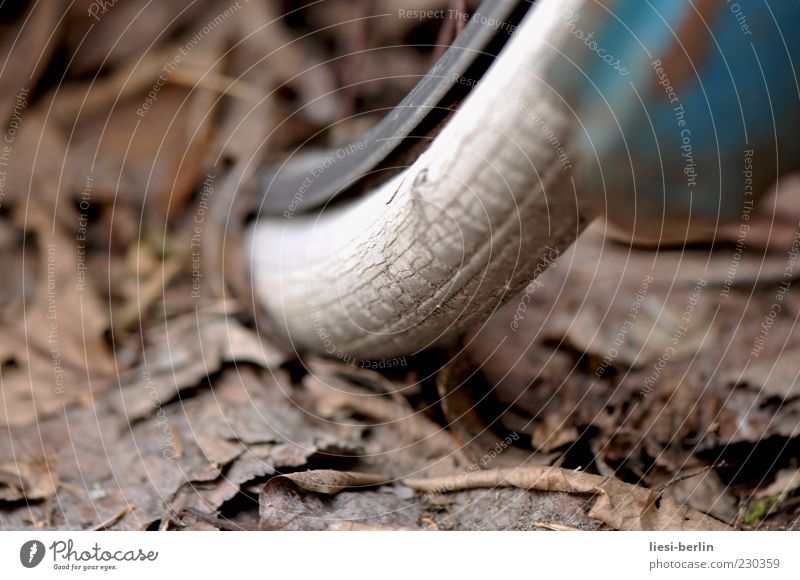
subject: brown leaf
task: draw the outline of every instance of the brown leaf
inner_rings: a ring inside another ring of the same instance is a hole
[[[266,529],[324,530],[350,523],[386,527],[415,527],[419,517],[419,506],[409,502],[409,497],[401,491],[407,488],[381,487],[375,489],[355,491],[341,491],[333,495],[319,494],[305,490],[286,477],[272,479],[263,489],[259,497],[259,511],[261,526]]]
[[[520,468],[480,471],[442,478],[420,479],[407,479],[402,482],[417,490],[438,493],[477,488],[510,487],[596,496],[596,500],[588,514],[617,530],[728,530],[728,526],[700,512],[687,508],[673,499],[663,497],[657,492],[588,473],[572,471],[553,467],[528,467]]]
[[[39,265],[37,280],[37,292],[32,302],[26,305],[22,316],[0,336],[3,387],[5,396],[1,402],[0,424],[22,425],[56,412],[68,405],[89,401],[93,395],[103,390],[116,367],[104,334],[108,327],[107,311],[95,290],[85,279],[85,264],[75,244],[52,219],[54,213],[45,209],[38,198],[34,197],[28,203],[26,227],[36,233]]]
[[[191,313],[173,320],[148,334],[152,345],[146,349],[144,359],[146,366],[138,370],[125,385],[121,391],[118,406],[133,421],[153,412],[152,396],[166,403],[182,390],[197,385],[211,374],[215,373],[227,362],[247,362],[267,368],[277,368],[284,360],[284,356],[267,343],[260,341],[256,334],[242,325],[234,318],[226,315],[224,306],[217,307]],[[153,393],[150,397],[142,396],[143,392]]]
[[[497,488],[495,489],[474,489],[455,492],[444,495],[425,494],[420,498],[425,510],[425,515],[435,522],[437,528],[444,530],[515,530],[526,531],[538,529],[543,521],[558,526],[564,525],[584,530],[597,530],[604,527],[602,523],[586,515],[586,497],[576,495],[510,488]]]
[[[15,107],[18,96],[22,94],[29,97],[58,43],[60,36],[59,20],[62,6],[60,2],[35,2],[30,5],[30,9],[19,18],[25,24],[17,23],[3,35],[0,51],[0,59],[3,63],[2,72],[0,76],[0,116],[3,120],[4,126]]]
[[[339,522],[330,525],[328,529],[332,531],[356,531],[369,532],[392,531],[415,531],[415,528],[395,526],[378,526],[353,522]]]
[[[534,454],[513,446],[513,442],[519,440],[520,436],[515,432],[506,435],[502,438],[490,429],[489,422],[495,426],[503,412],[502,408],[485,409],[491,400],[489,391],[482,382],[475,380],[473,369],[463,357],[457,357],[443,368],[436,377],[440,405],[448,427],[461,446],[462,450],[474,464],[478,464],[484,469],[489,467],[496,468],[507,466],[516,466],[525,462],[529,465],[546,463],[551,459],[543,454]],[[481,411],[494,414],[484,416]]]
[[[339,120],[340,107],[337,99],[338,95],[335,79],[329,66],[318,52],[317,47],[303,38],[293,38],[286,28],[275,5],[267,3],[258,5],[264,9],[262,20],[271,23],[268,27],[260,31],[259,39],[262,43],[263,54],[269,57],[269,62],[279,82],[292,85],[300,95],[303,105],[298,112],[321,126],[326,126]]]
[[[0,462],[0,501],[35,501],[49,498],[55,494],[59,479],[58,474],[51,470],[46,460],[35,462]]]
[[[453,438],[442,428],[422,413],[412,409],[399,393],[393,392],[388,395],[371,391],[342,378],[329,367],[312,365],[313,373],[304,377],[303,382],[306,392],[298,401],[304,409],[337,424],[342,433],[362,432],[368,427],[370,434],[362,462],[370,466],[370,471],[390,474],[398,477],[411,473],[424,473],[432,475],[450,472],[462,463],[470,463],[463,456]]]
[[[392,483],[392,478],[381,475],[356,472],[348,472],[325,469],[321,469],[282,475],[275,479],[284,478],[289,480],[304,490],[319,493],[333,495],[347,489],[355,488],[372,487]]]
[[[800,357],[800,351],[787,349],[774,356],[767,359],[759,359],[752,361],[743,369],[731,369],[721,374],[720,380],[731,385],[742,385],[754,391],[759,398],[768,399],[773,397],[786,401],[800,397],[800,379],[797,362]]]
[[[769,497],[779,497],[784,498],[800,488],[800,469],[782,469],[777,475],[774,482],[758,491],[756,497],[760,498]]]
[[[738,501],[731,491],[730,486],[724,483],[717,472],[710,467],[699,469],[695,466],[689,466],[663,461],[668,466],[661,469],[655,468],[647,477],[648,486],[663,490],[663,494],[676,500],[685,505],[710,515],[724,522],[734,522],[738,512]],[[665,472],[664,479],[660,479],[655,475],[660,472]],[[662,464],[662,459],[659,455],[657,462]]]
[[[79,73],[97,72],[101,65],[115,68],[128,59],[135,59],[146,52],[150,46],[196,19],[205,26],[203,11],[213,2],[209,0],[201,0],[189,10],[184,3],[152,2],[145,0],[128,0],[111,4],[95,2],[91,0],[79,0],[71,5],[68,15],[68,54],[64,56],[69,60],[71,69]],[[194,26],[189,26],[192,32],[190,38],[195,31]],[[207,14],[212,19],[218,14]]]

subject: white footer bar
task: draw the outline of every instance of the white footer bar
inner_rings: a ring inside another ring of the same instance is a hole
[[[615,578],[751,578],[800,578],[800,532],[659,533],[637,532],[163,532],[0,532],[0,578],[70,578],[85,577],[125,579],[162,578],[220,579],[277,578],[299,573],[301,578],[348,579],[452,577],[490,579],[498,578],[589,577],[601,572]]]

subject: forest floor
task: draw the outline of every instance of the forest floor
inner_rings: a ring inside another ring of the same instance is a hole
[[[0,45],[6,58],[0,79],[0,109],[9,122],[0,147],[0,263],[7,274],[0,291],[0,428],[0,529],[796,529],[800,523],[800,395],[798,361],[800,182],[764,202],[762,214],[743,235],[737,223],[713,244],[661,250],[634,249],[606,238],[596,224],[537,281],[455,349],[398,358],[385,368],[293,354],[264,330],[250,293],[242,248],[244,223],[253,210],[257,167],[278,161],[299,146],[346,144],[400,100],[428,68],[442,21],[397,18],[406,1],[330,2],[288,13],[294,3],[197,0],[187,10],[183,3],[83,2],[13,3],[0,9]],[[430,0],[425,6],[446,10],[448,3]]]

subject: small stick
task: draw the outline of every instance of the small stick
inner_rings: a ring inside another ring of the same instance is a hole
[[[553,531],[584,531],[580,528],[563,524],[554,523],[539,521],[533,521],[533,525]]]
[[[102,522],[91,528],[87,531],[102,531],[115,524],[116,523],[133,510],[133,504],[129,504],[117,513]]]
[[[724,465],[724,463],[719,463],[717,464],[709,465],[697,471],[686,474],[673,476],[669,481],[656,488],[659,493],[674,485],[685,480],[690,479],[703,474],[711,470]]]

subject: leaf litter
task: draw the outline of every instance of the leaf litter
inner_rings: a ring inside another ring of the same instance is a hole
[[[405,45],[411,39],[434,43],[437,31],[420,23],[375,18],[367,30],[339,25],[359,11],[348,2],[329,2],[282,17],[276,7],[256,2],[232,11],[230,3],[204,0],[191,9],[136,0],[87,15],[88,3],[22,3],[0,20],[0,48],[5,56],[0,105],[14,143],[4,158],[0,206],[0,263],[9,274],[0,296],[0,422],[9,435],[0,439],[0,529],[326,529],[330,530],[469,529],[716,529],[797,526],[798,412],[794,345],[799,304],[785,250],[798,236],[791,191],[770,205],[774,218],[753,231],[730,276],[739,231],[726,229],[718,245],[651,252],[619,245],[595,227],[542,276],[515,332],[509,329],[518,306],[516,298],[465,343],[465,353],[430,352],[386,372],[294,354],[263,328],[250,300],[241,248],[242,224],[253,203],[254,166],[282,159],[300,144],[337,145],[376,121],[379,113],[335,123],[355,110],[381,110],[396,103],[426,69],[430,55]],[[396,0],[380,0],[375,13],[397,13]],[[336,53],[343,48],[365,52],[357,63]],[[780,312],[770,309],[780,295]]]

